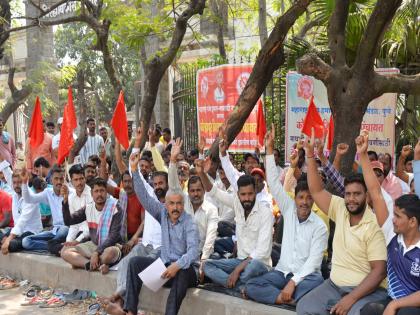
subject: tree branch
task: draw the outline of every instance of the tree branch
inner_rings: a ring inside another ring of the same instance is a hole
[[[373,80],[375,89],[377,89],[380,94],[387,93],[396,93],[415,94],[420,95],[420,73],[415,75],[391,74],[393,75],[381,75],[376,73]]]
[[[285,14],[278,18],[273,29],[265,43],[261,49],[249,78],[238,100],[234,109],[225,123],[227,132],[228,144],[232,143],[241,130],[247,118],[248,118],[259,98],[262,94],[273,74],[285,60],[283,49],[284,41],[288,32],[295,22],[306,10],[312,0],[298,0],[291,6]],[[211,152],[212,156],[217,156],[218,148],[218,140],[216,139],[211,148]]]
[[[308,31],[312,29],[312,28],[316,26],[320,26],[322,22],[322,20],[320,19],[315,19],[311,20],[303,25],[298,34],[296,37],[303,39],[306,35]]]
[[[345,45],[345,32],[349,9],[350,0],[340,0],[335,2],[335,6],[333,14],[332,14],[329,22],[328,31],[329,45],[331,60],[332,65],[342,66],[346,64]]]
[[[356,73],[362,73],[366,70],[374,70],[375,59],[378,54],[382,39],[397,10],[401,4],[402,0],[378,0],[370,17],[366,28],[358,48],[355,62],[353,68]]]
[[[325,62],[314,53],[309,53],[298,59],[296,65],[299,73],[312,76],[321,81],[327,83],[330,81],[333,68]]]

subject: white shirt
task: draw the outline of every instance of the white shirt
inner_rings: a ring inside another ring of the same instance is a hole
[[[55,233],[60,226],[65,226],[62,211],[62,203],[63,199],[62,196],[55,194],[52,187],[48,187],[43,191],[39,193],[33,193],[29,188],[27,184],[22,184],[22,192],[23,198],[26,203],[30,203],[35,204],[42,203],[50,205],[54,228],[52,232]],[[69,188],[71,194],[75,190]]]
[[[39,208],[39,204],[31,204],[24,201],[23,197],[19,195],[14,191],[12,191],[12,213],[14,224],[14,226],[11,231],[12,234],[19,236],[26,232],[30,232],[34,234],[41,232],[43,228],[42,224],[40,211]],[[0,162],[0,171],[2,171],[9,186],[13,186],[12,179],[13,172],[10,168],[10,164],[6,161]]]
[[[161,154],[162,153],[164,149],[164,145],[159,141],[160,142],[155,143],[155,146],[158,151]],[[151,150],[150,142],[146,142],[144,148],[142,152],[148,151],[152,151]]]
[[[188,213],[193,216],[199,230],[200,242],[199,246],[202,253],[201,259],[203,260],[208,259],[214,250],[214,243],[217,236],[218,220],[218,212],[217,207],[205,198],[200,208],[195,211],[194,210],[189,197],[188,194],[184,193],[184,210]],[[176,165],[170,162],[169,168],[168,181],[169,187],[182,191],[178,178]]]
[[[230,160],[229,158],[229,154],[226,154],[226,156],[222,156],[220,153],[219,157],[220,157],[221,164],[226,176],[228,179],[235,193],[238,191],[237,182],[240,176],[244,175],[244,173],[239,172],[233,165]],[[256,202],[266,202],[271,209],[271,211],[273,207],[271,194],[268,192],[266,184],[264,188],[264,189],[256,195]]]
[[[279,261],[275,269],[282,272],[285,275],[293,273],[292,279],[297,285],[307,276],[312,273],[321,271],[320,270],[324,252],[328,244],[328,232],[324,222],[312,211],[307,220],[303,222],[299,222],[296,205],[295,201],[286,193],[281,184],[280,178],[281,174],[275,164],[274,155],[266,155],[267,171],[270,175],[267,179],[270,189],[280,209],[282,209],[282,214],[285,222],[284,226],[282,248]]]
[[[237,255],[239,259],[245,259],[248,257],[259,260],[265,264],[271,267],[272,236],[273,226],[273,217],[272,210],[266,202],[257,200],[247,219],[245,219],[244,210],[237,194],[231,195],[221,190],[214,184],[212,189],[209,193],[212,197],[216,198],[222,203],[228,206],[233,206],[235,213],[237,248]]]
[[[218,203],[219,216],[219,220],[222,221],[231,222],[229,223],[234,223],[235,213],[233,208],[224,204],[220,203]],[[232,196],[232,199],[235,193],[232,186],[231,187],[230,185],[228,189],[226,189],[223,183],[222,185],[218,185],[219,188]]]
[[[85,144],[80,151],[80,155],[81,163],[82,164],[84,165],[88,160],[90,156],[95,155],[99,155],[100,149],[104,146],[104,142],[103,138],[99,135],[92,136],[88,135],[88,138]]]
[[[144,246],[152,245],[154,249],[162,246],[161,233],[161,226],[159,222],[151,215],[150,215],[148,211],[145,211],[145,218],[143,232],[143,236],[141,241]],[[143,182],[149,195],[154,199],[158,200],[156,196],[152,187],[148,184],[139,170],[140,178]],[[133,148],[132,154],[139,152],[139,148]],[[131,166],[129,166],[130,176],[131,174]]]
[[[61,132],[57,133],[57,134],[53,136],[52,141],[52,150],[58,149],[59,147],[60,138]],[[77,140],[77,136],[73,133],[73,136],[74,140]]]
[[[75,212],[91,203],[93,203],[93,199],[91,193],[91,188],[87,185],[85,185],[85,188],[79,197],[75,191],[68,196],[69,209],[71,215]],[[85,220],[84,222],[70,226],[66,240],[68,242],[76,240],[76,241],[81,242],[84,238],[88,238],[90,236],[89,232],[89,228],[87,223]],[[79,232],[83,232],[77,237],[76,237]]]

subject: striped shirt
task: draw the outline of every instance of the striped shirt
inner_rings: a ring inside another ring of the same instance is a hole
[[[84,165],[88,160],[90,156],[95,155],[99,155],[99,152],[101,148],[104,144],[103,138],[102,137],[98,135],[92,136],[88,135],[88,138],[85,144],[80,151],[81,164]]]

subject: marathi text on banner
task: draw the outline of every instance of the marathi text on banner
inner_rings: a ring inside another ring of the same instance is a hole
[[[313,94],[315,104],[324,122],[325,128],[328,129],[331,110],[329,106],[326,87],[321,81],[309,76],[303,76],[295,72],[288,72],[286,80],[286,119],[285,146],[286,150],[285,159],[288,163],[289,155],[293,150],[293,146],[301,137],[301,131],[310,100]],[[397,100],[397,95],[394,93],[386,93],[370,102],[367,109],[362,122],[361,129],[365,129],[370,132],[369,149],[381,153],[388,153],[394,156],[395,128],[395,112]],[[376,69],[377,73],[384,75],[398,73],[398,69]]]
[[[234,108],[237,101],[250,75],[253,65],[241,64],[239,65],[225,65],[199,70],[197,74],[197,118],[198,122],[199,136],[206,138],[206,149],[210,148],[218,133],[219,128],[227,119]],[[230,151],[243,152],[253,152],[258,142],[256,133],[257,129],[257,106],[255,106],[239,134],[229,148]]]

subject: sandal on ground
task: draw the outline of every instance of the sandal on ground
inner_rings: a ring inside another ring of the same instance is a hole
[[[91,292],[86,290],[82,290],[76,289],[70,294],[67,294],[63,295],[63,301],[68,302],[72,302],[84,300],[91,297]]]
[[[41,291],[41,287],[40,287],[37,285],[32,285],[26,289],[22,294],[24,295],[28,298],[32,298],[36,296]]]
[[[48,299],[49,299],[53,296],[54,290],[55,289],[49,288],[44,288],[39,291],[39,296],[47,300]]]
[[[28,301],[24,303],[21,303],[21,306],[27,306],[38,305],[45,304],[46,302],[46,300],[41,297],[37,296],[35,296]]]
[[[53,297],[49,299],[45,304],[39,305],[40,308],[57,308],[65,306],[67,303],[63,301],[57,297]]]
[[[1,285],[0,283],[0,290],[6,290],[14,288],[19,287],[19,285],[16,281],[12,280],[7,280],[9,281],[3,281]]]
[[[99,303],[96,303],[89,305],[88,309],[86,313],[86,315],[97,315],[98,313],[101,309],[101,305]]]

